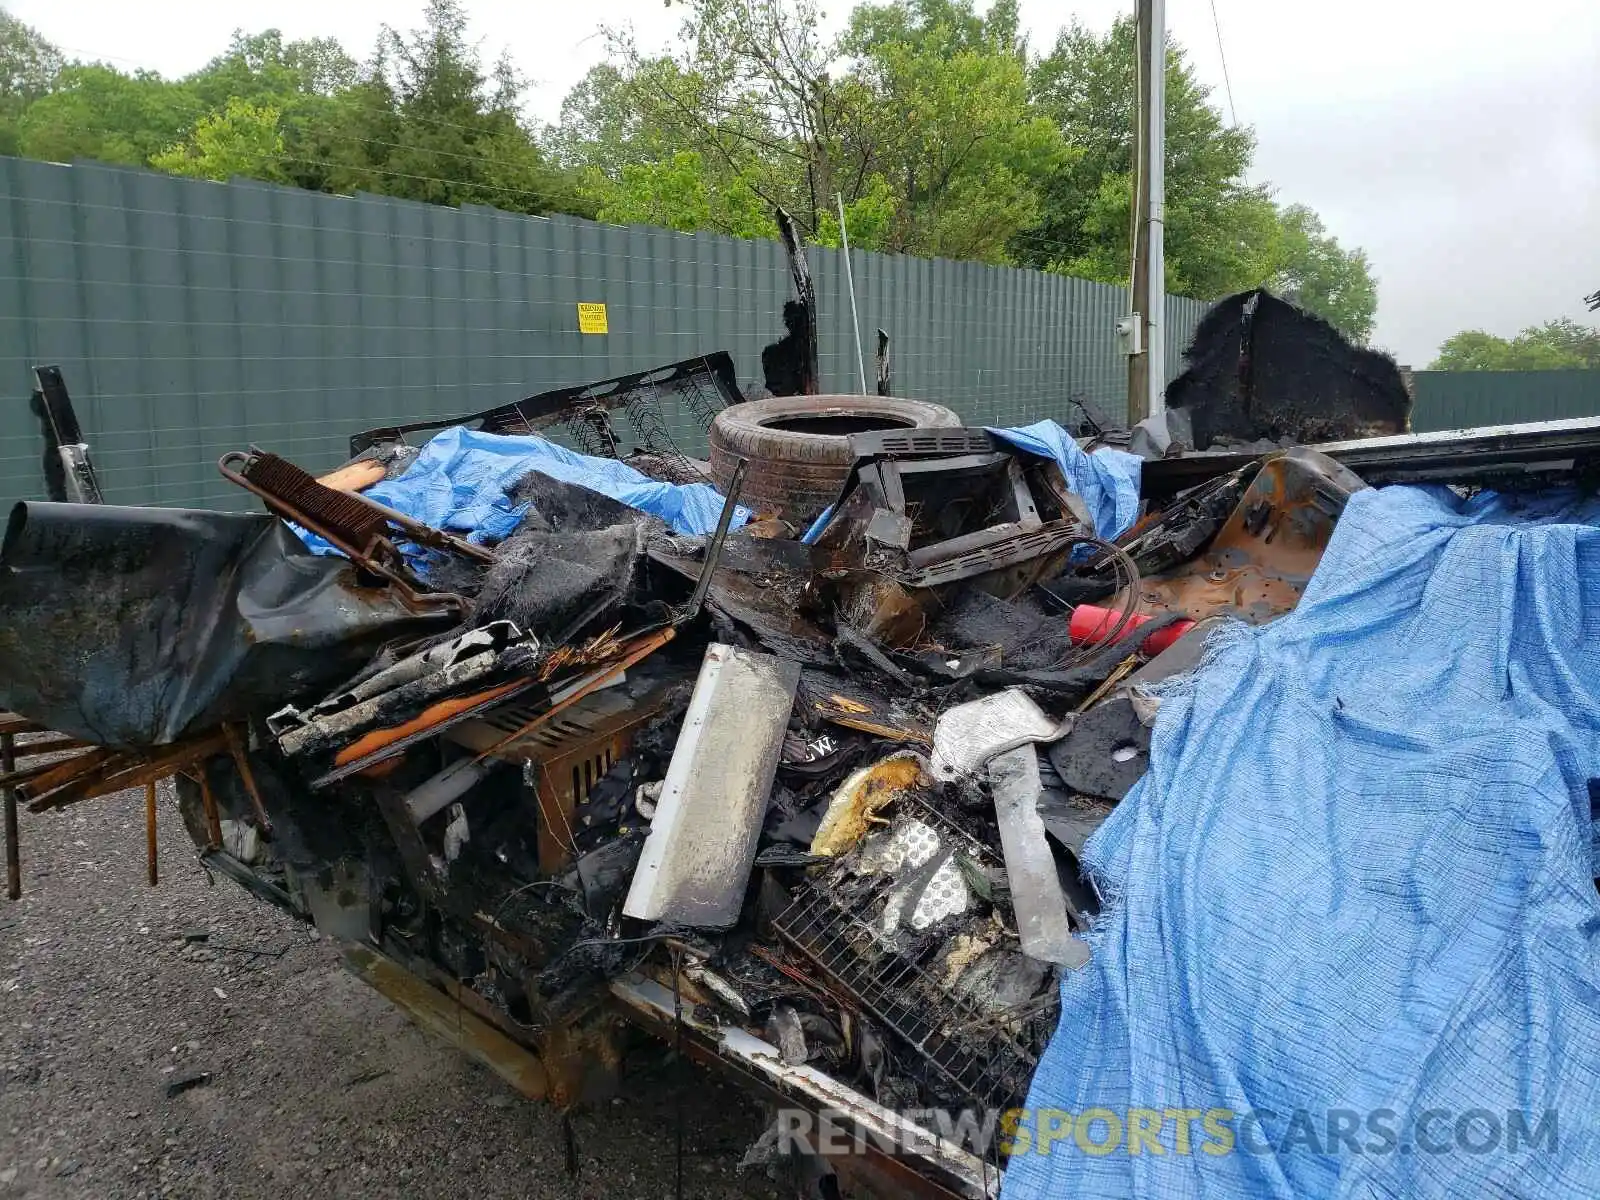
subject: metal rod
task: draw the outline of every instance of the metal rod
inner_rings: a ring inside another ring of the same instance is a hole
[[[748,466],[748,460],[740,457],[736,461],[726,489],[726,496],[716,529],[706,547],[704,565],[688,604],[675,623],[684,623],[698,616],[710,587],[736,510]]]
[[[3,790],[7,880],[7,896],[14,901],[20,899],[21,888],[18,808],[15,788],[8,785]],[[14,737],[11,732],[0,733],[0,772],[9,775],[15,769]]]
[[[145,809],[147,844],[147,861],[148,883],[154,888],[158,883],[157,814],[157,782],[152,780],[146,784],[146,798]]]
[[[852,323],[852,329],[857,357],[861,395],[869,394],[864,362],[863,351],[853,278],[853,273],[841,191],[835,194],[838,208],[841,241],[843,250]]]
[[[248,748],[237,727],[225,724],[223,729],[230,751],[256,815],[261,834],[269,838],[272,833],[272,825],[267,813],[248,760]]]
[[[220,851],[223,845],[223,838],[218,807],[210,787],[208,775],[204,761],[194,763],[194,776],[200,787],[209,843],[208,851]]]

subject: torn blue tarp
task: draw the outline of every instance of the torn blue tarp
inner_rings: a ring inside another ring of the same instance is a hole
[[[1138,517],[1142,460],[1136,455],[1104,447],[1092,453],[1084,451],[1070,433],[1054,421],[1044,420],[1027,426],[1012,428],[988,428],[987,432],[1028,453],[1052,459],[1060,466],[1069,488],[1084,500],[1093,519],[1096,535],[1112,541],[1128,530]]]
[[[363,495],[428,525],[480,544],[497,543],[515,529],[525,514],[527,506],[514,503],[509,493],[522,478],[534,471],[595,491],[663,520],[678,534],[701,535],[714,532],[725,500],[710,484],[679,485],[652,480],[621,461],[582,455],[537,436],[509,436],[478,432],[458,425],[441,431],[426,444],[404,474],[366,489]],[[301,533],[310,548],[320,553],[335,553],[321,538]],[[749,509],[737,507],[732,528],[749,521]]]
[[[1108,902],[1087,968],[1063,979],[1061,1024],[1037,1070],[1005,1180],[1004,1200],[1068,1197],[1567,1197],[1600,1192],[1600,909],[1591,850],[1600,752],[1600,503],[1565,495],[1520,502],[1484,494],[1464,501],[1445,489],[1389,487],[1352,496],[1298,609],[1267,627],[1224,629],[1199,672],[1175,683],[1161,701],[1147,774],[1089,843],[1085,859]]]
[[[1106,448],[1086,453],[1065,429],[1053,421],[1046,420],[1021,428],[986,428],[987,432],[1030,454],[1055,460],[1061,468],[1069,488],[1084,500],[1093,519],[1097,536],[1111,541],[1129,529],[1138,517],[1141,459],[1129,453]],[[833,514],[832,505],[815,520],[800,539],[805,545],[815,541]]]

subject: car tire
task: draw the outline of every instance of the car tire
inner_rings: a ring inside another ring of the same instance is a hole
[[[749,462],[739,502],[757,511],[796,523],[812,520],[836,499],[854,461],[847,435],[881,429],[958,428],[963,422],[956,412],[934,403],[888,397],[849,395],[770,397],[727,407],[715,416],[709,436],[712,477],[725,491],[739,457]]]

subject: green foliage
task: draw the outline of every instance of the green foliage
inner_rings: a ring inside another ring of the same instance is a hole
[[[1122,283],[1129,273],[1135,79],[1133,22],[1123,18],[1102,36],[1074,23],[1039,57],[1022,38],[1016,0],[892,0],[857,3],[838,37],[826,36],[817,0],[678,0],[685,18],[671,54],[641,55],[626,34],[611,33],[608,58],[567,95],[558,127],[537,131],[520,111],[526,84],[507,60],[487,65],[467,35],[462,0],[428,0],[422,27],[405,34],[386,27],[365,63],[330,39],[286,40],[279,31],[236,32],[223,53],[183,80],[65,60],[38,32],[0,12],[0,151],[62,161],[89,158],[217,179],[241,175],[337,193],[364,191],[450,205],[472,203],[525,212],[567,211],[618,222],[773,238],[773,206],[784,205],[814,241],[839,243],[838,195],[852,247],[1026,265]],[[1377,292],[1365,254],[1341,246],[1303,205],[1279,209],[1267,187],[1247,183],[1255,136],[1224,123],[1177,46],[1167,63],[1167,289],[1204,298],[1267,284],[1362,339],[1371,332]]]
[[[613,61],[595,68],[569,97],[551,143],[563,161],[584,166],[602,212],[639,212],[638,196],[645,180],[655,180],[650,212],[670,227],[730,229],[730,217],[701,202],[699,187],[668,187],[685,176],[673,157],[685,148],[693,152],[706,189],[787,207],[811,236],[828,244],[838,240],[835,193],[843,194],[853,244],[879,249],[1003,262],[1009,237],[1037,215],[1038,185],[1064,154],[1052,123],[1031,110],[1014,3],[1004,0],[980,17],[969,0],[915,0],[857,7],[843,36],[829,43],[821,36],[817,9],[802,0],[694,0],[673,57],[642,57],[621,37],[613,41]]]
[[[53,90],[63,63],[61,52],[31,27],[0,9],[0,153],[13,154],[18,152],[17,120],[27,105]]]
[[[52,91],[29,104],[17,121],[19,149],[25,156],[63,162],[81,158],[140,166],[178,139],[204,111],[196,97],[186,88],[150,72],[138,72],[130,76],[102,64],[72,64],[61,68]]]
[[[723,183],[709,175],[700,153],[683,150],[656,162],[624,164],[617,182],[597,181],[592,190],[605,198],[598,212],[599,219],[612,223],[653,225],[685,232],[706,229],[739,237],[772,238],[777,237],[774,215],[745,181],[737,177]]]
[[[269,106],[258,106],[241,99],[229,98],[222,111],[202,117],[186,140],[150,157],[150,166],[175,174],[221,181],[237,175],[269,179],[277,177],[279,164],[283,159],[284,141],[279,129],[280,110]]]
[[[60,64],[60,55],[32,31],[0,13],[0,149],[58,161],[88,158],[216,179],[236,174],[328,191],[367,191],[446,204],[476,203],[525,212],[595,211],[577,187],[577,175],[554,166],[519,113],[523,84],[506,61],[485,71],[477,50],[465,37],[465,19],[458,0],[430,0],[423,28],[404,36],[387,28],[371,61],[361,66],[332,39],[286,41],[276,29],[253,34],[236,32],[227,50],[194,74],[176,82],[145,71],[129,75],[102,64]]]
[[[909,3],[858,7],[839,49],[857,63],[872,118],[861,122],[872,138],[861,154],[870,176],[855,182],[855,197],[875,178],[894,182],[899,202],[889,226],[889,249],[954,258],[1005,262],[1009,238],[1037,218],[1039,184],[1068,157],[1053,123],[1030,109],[1025,57],[1017,39],[1015,6],[1002,5],[980,20],[968,0],[913,0]]]
[[[1281,212],[1281,231],[1271,285],[1278,294],[1322,316],[1352,340],[1365,344],[1373,331],[1377,305],[1376,285],[1364,250],[1345,251],[1327,231],[1317,215],[1304,205],[1293,205]]]
[[[30,101],[52,90],[64,60],[59,50],[31,27],[0,9],[0,99]]]
[[[1056,170],[1045,186],[1043,219],[1016,240],[1019,259],[1031,265],[1060,269],[1108,282],[1126,282],[1129,276],[1136,87],[1135,32],[1132,18],[1122,18],[1103,36],[1076,24],[1060,32],[1050,53],[1033,65],[1031,80],[1036,103],[1079,154]],[[1177,45],[1169,44],[1166,85],[1167,287],[1180,294],[1213,297],[1262,283],[1272,270],[1273,209],[1267,190],[1243,182],[1254,152],[1254,135],[1247,129],[1227,128]]]
[[[897,208],[893,190],[882,176],[875,176],[869,181],[866,192],[844,207],[846,230],[851,249],[882,250],[889,246]],[[837,248],[843,245],[837,215],[832,212],[822,212],[814,239],[820,245]]]
[[[1510,340],[1479,330],[1462,331],[1445,341],[1430,369],[1450,371],[1548,370],[1565,369],[1600,369],[1600,330],[1580,325],[1568,317],[1529,327]]]
[[[1170,292],[1207,298],[1266,285],[1325,318],[1359,342],[1369,337],[1376,313],[1376,285],[1364,252],[1344,250],[1309,209],[1298,205],[1279,211],[1268,189],[1245,181],[1256,146],[1250,129],[1227,127],[1178,46],[1169,43],[1166,77],[1166,286]],[[1012,241],[1019,262],[1114,283],[1126,283],[1130,274],[1136,80],[1134,23],[1123,17],[1103,36],[1076,24],[1060,32],[1050,53],[1032,65],[1031,80],[1035,105],[1056,123],[1068,147],[1077,153],[1065,159],[1045,184],[1040,220]]]

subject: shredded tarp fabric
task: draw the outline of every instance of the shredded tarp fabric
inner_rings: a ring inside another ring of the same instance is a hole
[[[518,526],[529,508],[512,497],[513,488],[534,470],[560,481],[585,487],[661,519],[680,535],[705,535],[715,530],[725,500],[710,484],[677,484],[654,481],[621,461],[579,454],[538,436],[495,435],[457,426],[443,430],[429,441],[402,475],[374,485],[362,494],[434,528],[462,536],[478,545],[500,542]],[[320,553],[337,553],[324,540],[301,532],[309,547]],[[751,513],[742,505],[735,512],[732,528],[746,523]]]
[[[1087,453],[1064,428],[1054,421],[1044,420],[1023,427],[1007,428],[987,428],[987,432],[1030,454],[1054,460],[1062,470],[1069,488],[1084,500],[1093,519],[1096,535],[1111,541],[1132,527],[1139,514],[1142,459],[1135,455],[1107,447]]]
[[[1568,495],[1521,502],[1485,494],[1465,501],[1443,488],[1386,488],[1354,495],[1297,610],[1265,628],[1227,627],[1197,671],[1163,696],[1147,774],[1084,849],[1108,908],[1091,935],[1093,962],[1063,978],[1061,1024],[1037,1070],[1002,1192],[1005,1200],[1067,1197],[1563,1197],[1595,1194],[1600,1176],[1600,913],[1591,851],[1600,726],[1600,504]]]

